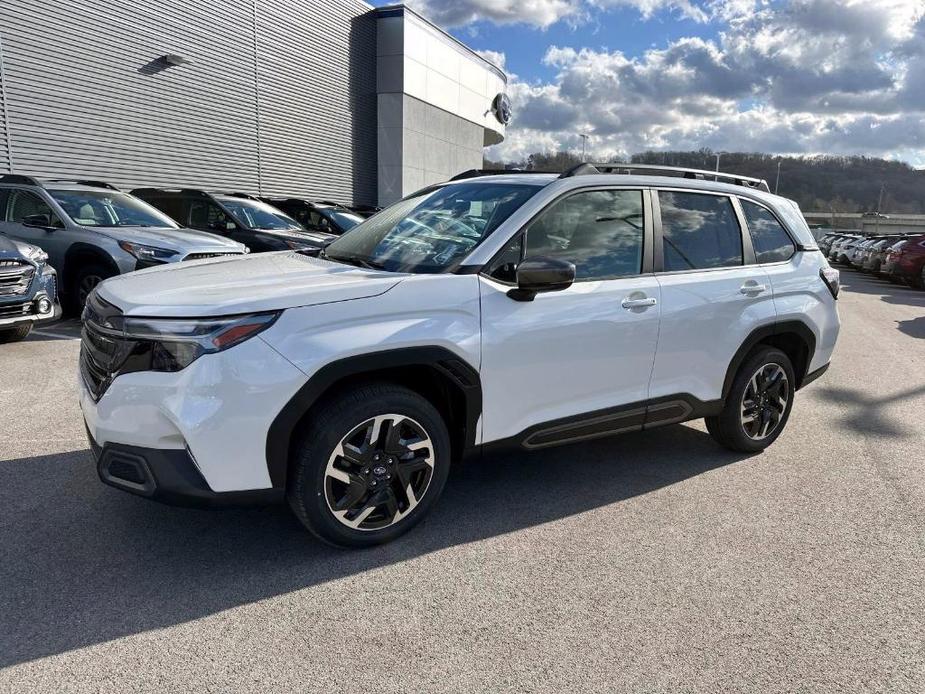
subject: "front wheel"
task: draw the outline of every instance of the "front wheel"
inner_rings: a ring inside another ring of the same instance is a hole
[[[320,539],[338,546],[363,547],[391,541],[410,529],[429,512],[444,487],[450,468],[450,444],[446,426],[440,414],[428,400],[413,391],[399,386],[382,383],[362,386],[334,398],[316,410],[295,454],[287,494],[290,505],[302,523]]]
[[[99,283],[114,275],[111,269],[103,265],[89,264],[78,269],[71,284],[69,301],[72,312],[79,316],[83,309],[89,296]]]
[[[795,375],[790,359],[786,354],[776,348],[762,347],[740,367],[729,392],[723,410],[718,416],[706,418],[707,429],[713,438],[722,445],[734,451],[755,453],[763,450],[775,440],[784,429],[792,407],[795,390]]]

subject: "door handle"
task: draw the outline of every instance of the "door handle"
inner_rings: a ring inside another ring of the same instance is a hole
[[[740,293],[745,294],[755,294],[764,292],[768,289],[767,285],[761,284],[756,283],[758,282],[745,282],[740,289]]]
[[[649,297],[645,298],[637,298],[633,299],[629,298],[624,299],[621,304],[623,308],[628,309],[649,307],[657,304],[657,299],[653,297]]]

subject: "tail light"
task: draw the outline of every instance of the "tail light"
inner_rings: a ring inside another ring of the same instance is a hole
[[[840,283],[839,279],[840,275],[839,271],[829,267],[822,267],[819,272],[820,277],[823,281],[831,293],[833,298],[837,300],[840,288]]]

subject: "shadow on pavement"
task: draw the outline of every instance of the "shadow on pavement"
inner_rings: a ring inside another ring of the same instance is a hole
[[[340,551],[324,545],[305,532],[286,507],[209,511],[175,509],[128,495],[100,484],[86,451],[0,462],[0,668],[5,666],[203,617],[226,609],[395,563],[449,547],[527,528],[637,496],[746,458],[721,449],[707,434],[686,426],[673,427],[536,453],[494,456],[457,467],[432,515],[408,535],[389,545],[364,551]]]
[[[871,397],[863,391],[839,387],[827,386],[818,389],[818,394],[828,400],[845,406],[849,413],[842,421],[842,427],[849,431],[888,437],[907,437],[917,433],[902,427],[900,422],[883,411],[884,407],[900,401],[909,400],[925,395],[925,385],[883,397]]]

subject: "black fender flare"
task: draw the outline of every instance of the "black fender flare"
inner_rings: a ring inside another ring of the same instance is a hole
[[[88,243],[78,242],[70,245],[65,253],[64,267],[62,268],[60,281],[61,287],[68,288],[73,280],[77,270],[75,257],[78,255],[92,256],[94,261],[106,266],[113,271],[113,275],[121,274],[118,266],[107,253],[103,251],[98,247]]]
[[[747,356],[758,344],[776,335],[787,333],[795,333],[806,343],[808,350],[807,362],[803,373],[796,373],[797,381],[796,388],[800,387],[805,376],[815,351],[816,338],[810,327],[804,322],[797,320],[777,322],[760,327],[751,332],[736,352],[729,364],[723,385],[722,394],[722,400],[726,399],[736,374]]]
[[[465,401],[466,436],[465,447],[474,447],[477,423],[482,411],[482,389],[478,371],[457,354],[446,348],[435,346],[419,346],[373,352],[344,358],[328,363],[315,372],[278,413],[268,429],[266,444],[266,462],[273,487],[285,487],[289,463],[290,444],[297,424],[318,400],[336,383],[349,377],[401,367],[418,366],[432,367],[459,389]]]

